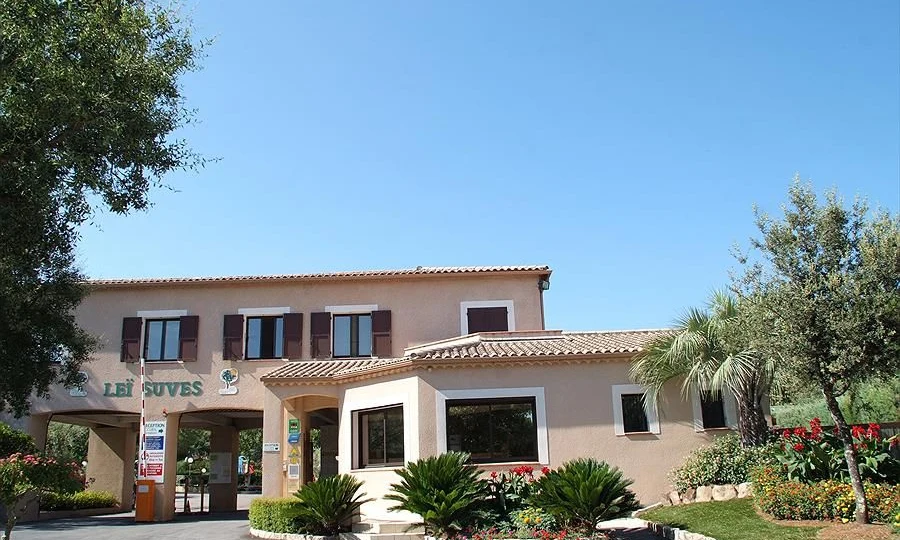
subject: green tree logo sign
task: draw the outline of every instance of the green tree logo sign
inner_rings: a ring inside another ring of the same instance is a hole
[[[220,379],[225,385],[223,388],[219,389],[219,395],[233,395],[238,393],[238,387],[233,386],[237,381],[239,376],[237,368],[225,368],[220,373]]]

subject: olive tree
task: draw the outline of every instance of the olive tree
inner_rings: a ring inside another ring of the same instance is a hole
[[[829,192],[821,205],[811,185],[796,178],[789,192],[790,203],[783,207],[783,216],[776,219],[756,209],[759,237],[752,240],[750,252],[738,256],[742,271],[734,275],[734,288],[746,313],[746,325],[753,330],[753,347],[779,357],[778,368],[816,388],[822,395],[844,447],[844,453],[856,499],[856,520],[862,523],[868,522],[868,509],[850,428],[837,399],[858,382],[880,375],[891,376],[900,371],[900,218],[883,210],[871,212],[863,199],[857,199],[848,209],[835,191]]]

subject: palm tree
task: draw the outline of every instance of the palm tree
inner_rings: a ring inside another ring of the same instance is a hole
[[[725,292],[715,292],[706,309],[691,308],[676,322],[677,326],[672,332],[654,339],[636,357],[631,369],[632,379],[646,388],[645,399],[651,405],[655,404],[665,384],[674,379],[683,378],[681,389],[686,398],[695,391],[703,395],[717,396],[727,391],[734,395],[737,403],[741,441],[744,447],[765,444],[769,434],[762,403],[772,386],[774,379],[775,363],[773,359],[761,356],[745,345],[749,342],[740,332],[740,313],[735,298]]]

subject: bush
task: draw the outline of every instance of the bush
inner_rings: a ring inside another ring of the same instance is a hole
[[[358,493],[362,485],[361,481],[347,474],[343,474],[335,476],[323,478],[317,481],[304,485],[295,495],[301,503],[298,507],[297,524],[299,529],[308,534],[327,536],[333,536],[350,530],[350,521],[361,505],[373,499],[362,499],[363,495]]]
[[[534,468],[530,466],[524,465],[510,469],[505,473],[492,472],[487,484],[489,496],[487,502],[487,511],[493,526],[499,529],[514,529],[518,528],[514,522],[515,514],[525,509],[527,501],[531,494],[533,485],[535,481]],[[544,467],[541,473],[546,474],[550,468]]]
[[[19,431],[0,421],[0,458],[5,458],[13,454],[19,453],[24,454],[34,454],[36,451],[36,447],[31,436],[21,431]]]
[[[832,520],[851,521],[855,519],[855,498],[851,484],[833,480],[825,480],[813,483],[806,483],[788,479],[786,475],[776,467],[768,466],[754,472],[754,500],[760,509],[778,519],[805,520]],[[890,523],[896,513],[900,512],[900,485],[879,484],[865,483],[865,489],[869,506],[869,516],[871,520],[886,523]]]
[[[530,505],[541,509],[552,514],[560,525],[592,533],[598,522],[627,516],[639,507],[635,494],[626,488],[633,482],[623,477],[620,470],[591,458],[582,458],[565,463],[558,470],[549,471],[534,483],[534,492],[529,500]]]
[[[810,423],[810,431],[804,428],[786,429],[782,432],[780,449],[775,455],[784,466],[789,479],[805,482],[812,482],[831,479],[849,482],[849,474],[842,442],[836,434],[823,430],[819,418],[814,418]],[[853,442],[858,454],[859,472],[863,479],[877,483],[889,483],[896,484],[900,479],[900,461],[891,455],[891,449],[898,442],[896,437],[888,439],[881,437],[879,424],[870,424],[866,427],[853,426],[852,431]]]
[[[300,533],[296,519],[300,512],[299,508],[302,503],[297,497],[273,498],[258,497],[252,501],[249,511],[249,519],[251,528],[276,533]]]
[[[406,467],[397,471],[403,481],[392,485],[392,492],[384,497],[399,503],[393,509],[404,510],[420,515],[427,534],[434,536],[444,536],[450,538],[457,536],[462,529],[475,526],[483,512],[480,508],[487,494],[486,482],[480,478],[479,469],[468,464],[469,454],[454,451],[443,454],[408,463]]]
[[[47,511],[76,510],[115,507],[119,505],[119,501],[111,492],[101,491],[83,491],[78,493],[70,494],[50,492],[40,495],[40,510]]]
[[[775,449],[771,446],[745,448],[741,446],[739,437],[735,434],[727,434],[714,439],[711,445],[702,447],[694,451],[688,456],[683,465],[673,470],[670,475],[677,490],[682,493],[689,489],[707,485],[738,484],[750,481],[751,472],[755,467],[773,462]]]

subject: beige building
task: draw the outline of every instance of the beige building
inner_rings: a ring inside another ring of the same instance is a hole
[[[101,348],[84,368],[85,382],[80,389],[57,389],[49,399],[34,401],[29,431],[41,442],[49,419],[91,426],[87,475],[96,479],[91,489],[109,489],[131,503],[141,410],[140,359],[145,359],[145,476],[156,480],[156,520],[169,520],[174,514],[177,433],[180,427],[198,427],[211,430],[210,510],[235,509],[239,430],[263,427],[263,495],[287,495],[314,478],[310,430],[320,430],[320,476],[349,472],[364,480],[367,493],[376,500],[362,510],[373,518],[389,513],[383,497],[402,463],[449,450],[465,450],[486,470],[504,470],[522,464],[555,467],[575,457],[595,456],[623,469],[643,503],[655,502],[668,485],[667,473],[693,449],[734,424],[734,401],[682,400],[677,387],[668,389],[658,409],[646,409],[628,375],[629,359],[659,331],[565,332],[544,329],[543,294],[549,287],[550,269],[545,266],[420,268],[406,270],[247,277],[95,280],[77,315],[80,326],[101,339]]]

